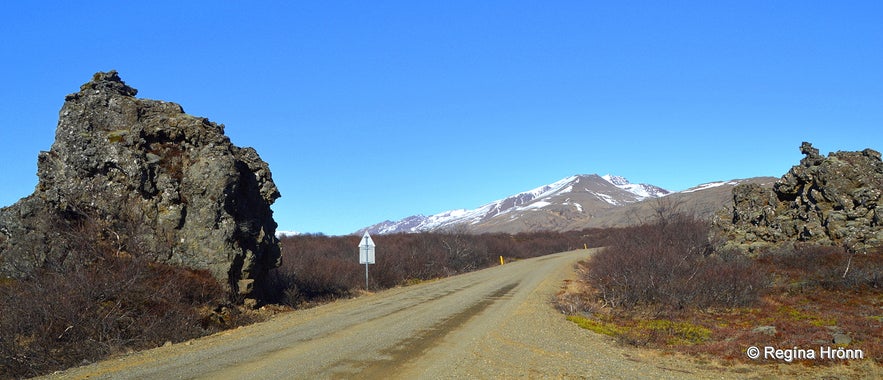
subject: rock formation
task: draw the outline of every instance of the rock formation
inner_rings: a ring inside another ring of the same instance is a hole
[[[805,242],[814,244],[843,246],[856,252],[863,252],[873,248],[883,247],[883,211],[879,206],[883,189],[883,163],[879,152],[869,149],[858,152],[835,152],[824,158],[810,143],[804,142],[800,148],[805,157],[769,189],[752,184],[736,186],[733,191],[733,207],[717,217],[714,222],[719,237],[726,240],[725,246],[733,247],[749,251],[756,251],[777,244],[791,242]]]
[[[70,247],[70,236],[58,231],[58,222],[89,219],[102,221],[105,235],[117,244],[120,251],[137,251],[161,262],[209,271],[232,291],[247,296],[260,296],[260,287],[269,269],[277,267],[280,261],[280,244],[274,235],[276,227],[270,206],[280,195],[272,179],[268,164],[262,161],[254,149],[235,147],[224,134],[224,126],[184,113],[180,104],[136,98],[137,90],[125,84],[115,71],[97,74],[77,92],[66,96],[51,149],[38,156],[38,184],[33,194],[0,211],[0,277],[24,277],[50,262],[59,262]]]

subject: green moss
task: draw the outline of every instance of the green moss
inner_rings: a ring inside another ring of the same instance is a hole
[[[121,142],[128,133],[128,131],[126,130],[116,130],[109,132],[107,137],[108,141],[112,143],[116,143]]]
[[[659,332],[667,334],[671,336],[670,344],[694,344],[703,342],[709,340],[711,336],[711,330],[705,327],[686,322],[675,322],[668,320],[646,320],[639,323],[638,328],[647,330],[651,332]]]
[[[575,315],[567,316],[567,320],[575,323],[582,328],[601,334],[611,336],[615,336],[623,334],[625,330],[621,327],[614,324],[595,320]]]
[[[810,323],[814,326],[820,327],[827,326],[835,326],[838,324],[836,318],[817,318],[810,321]]]
[[[797,321],[806,321],[815,326],[821,327],[824,326],[832,326],[837,325],[837,318],[826,318],[806,312],[798,310],[792,307],[784,306],[779,308],[779,312],[787,316],[791,319]]]
[[[621,326],[611,323],[574,315],[566,318],[585,329],[601,334],[625,339],[626,341],[643,342],[654,340],[672,345],[696,344],[709,340],[712,334],[711,330],[705,327],[686,322],[675,322],[668,320],[639,320],[635,326]]]
[[[783,314],[788,316],[791,320],[809,320],[814,318],[814,316],[800,311],[792,307],[784,306],[779,308],[779,312]]]

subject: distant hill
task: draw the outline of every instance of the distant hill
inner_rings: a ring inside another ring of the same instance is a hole
[[[386,221],[358,230],[357,235],[366,232],[374,234],[410,233],[445,230],[454,226],[466,225],[471,233],[503,232],[507,233],[530,232],[549,230],[564,231],[595,227],[623,226],[636,223],[651,217],[659,205],[677,206],[681,210],[694,212],[701,216],[709,216],[732,201],[732,189],[736,184],[749,182],[770,186],[777,178],[764,177],[708,183],[674,193],[654,185],[630,183],[626,178],[610,175],[587,174],[571,176],[550,184],[494,201],[475,209],[457,209],[428,216],[415,215],[396,221]]]

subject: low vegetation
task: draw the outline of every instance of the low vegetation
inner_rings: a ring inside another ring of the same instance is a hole
[[[613,231],[613,245],[594,256],[589,264],[582,266],[583,277],[597,291],[597,295],[603,304],[618,309],[631,309],[639,306],[660,313],[680,310],[690,307],[705,309],[712,307],[746,306],[754,303],[765,286],[766,278],[758,270],[755,262],[738,253],[713,253],[708,237],[707,222],[684,214],[677,214],[653,224]]]
[[[377,263],[370,267],[369,291],[407,285],[497,265],[501,255],[506,262],[586,247],[608,247],[578,266],[579,279],[557,298],[557,304],[572,322],[598,333],[612,336],[625,343],[708,355],[727,360],[746,361],[745,348],[754,345],[787,347],[829,344],[833,333],[845,333],[853,340],[846,346],[861,349],[878,362],[883,361],[883,296],[883,252],[852,254],[841,249],[806,246],[788,247],[751,259],[734,252],[716,252],[707,241],[707,223],[687,215],[671,214],[650,224],[627,228],[521,234],[471,234],[463,227],[440,233],[377,235]],[[0,279],[0,379],[34,376],[128,352],[186,340],[260,320],[260,316],[234,306],[229,294],[208,273],[160,264],[138,252],[137,244],[121,244],[111,229],[93,218],[72,218],[59,225],[58,232],[69,235],[70,250],[64,257],[54,258],[28,279]],[[364,266],[358,263],[359,236],[302,235],[283,238],[283,266],[271,272],[270,301],[297,308],[365,292]],[[772,336],[754,329],[760,326],[775,326]]]
[[[156,263],[150,255],[140,251],[138,241],[122,242],[107,223],[87,215],[67,216],[58,218],[56,231],[65,235],[70,249],[61,257],[53,257],[30,277],[22,279],[0,279],[0,379],[29,377],[104,359],[110,356],[182,341],[262,320],[265,315],[234,306],[236,302],[209,273]],[[465,272],[498,264],[500,255],[509,261],[588,246],[603,246],[603,229],[561,233],[471,235],[462,227],[443,233],[375,236],[378,247],[377,264],[370,267],[370,291],[405,285]],[[283,266],[272,272],[272,301],[294,307],[305,307],[342,297],[349,297],[364,291],[364,266],[358,264],[358,236],[303,235],[283,239]]]
[[[102,359],[110,355],[159,346],[167,342],[179,342],[255,321],[250,315],[242,313],[228,303],[226,290],[207,272],[190,270],[157,263],[141,256],[137,250],[122,251],[114,234],[94,219],[80,218],[59,224],[58,232],[68,235],[71,248],[64,257],[54,258],[29,278],[16,280],[6,279],[0,281],[0,378],[18,378],[35,376]]]
[[[499,264],[500,255],[507,262],[541,255],[606,244],[606,232],[598,229],[560,233],[552,232],[511,234],[469,234],[465,228],[459,227],[442,233],[398,234],[373,236],[377,249],[377,262],[369,267],[369,290],[374,291],[458,274]],[[283,238],[283,265],[272,273],[272,281],[277,292],[274,296],[276,302],[295,307],[299,307],[336,298],[349,297],[365,290],[364,266],[358,263],[358,247],[360,236],[297,235]]]
[[[707,243],[707,224],[688,216],[678,214],[646,225],[611,231],[612,243],[589,260],[578,265],[579,278],[557,297],[557,306],[575,323],[594,332],[609,335],[626,344],[691,353],[726,360],[751,362],[745,351],[749,346],[791,348],[843,347],[862,350],[868,359],[883,363],[883,296],[883,252],[856,254],[840,248],[799,245],[784,246],[749,259],[738,252],[717,252]],[[851,341],[834,345],[834,334],[845,334]],[[805,364],[831,364],[839,361],[805,360]],[[762,359],[754,363],[770,362]]]

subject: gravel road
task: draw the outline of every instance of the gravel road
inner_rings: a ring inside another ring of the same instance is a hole
[[[749,378],[800,374],[780,366],[727,366],[618,345],[608,337],[581,329],[555,311],[550,302],[566,278],[573,278],[573,263],[591,255],[591,250],[579,250],[515,262],[481,271],[337,302],[310,309],[281,314],[269,321],[195,340],[128,355],[51,375],[50,379],[274,379],[278,378],[331,379],[357,378],[361,379],[555,378]]]

